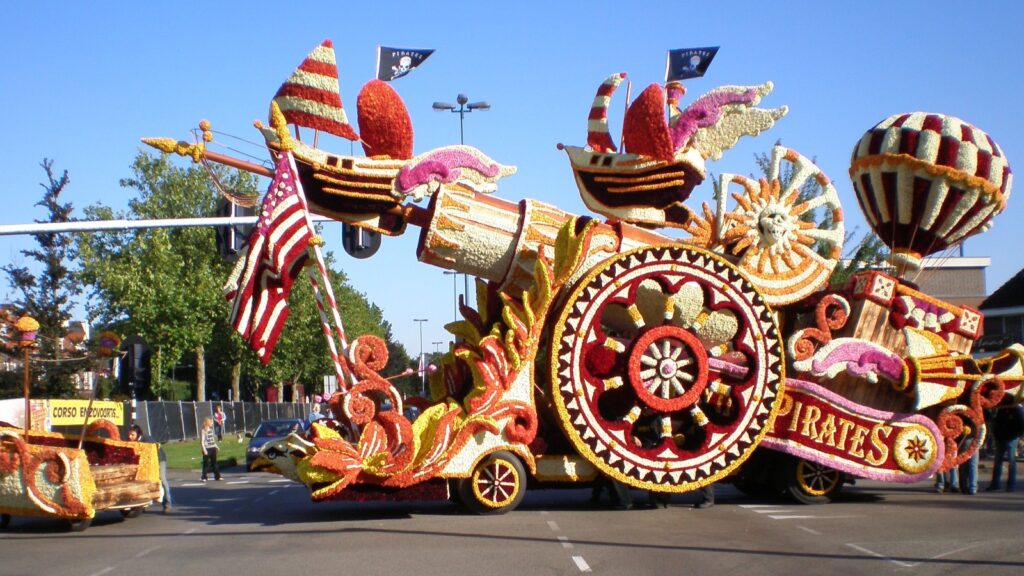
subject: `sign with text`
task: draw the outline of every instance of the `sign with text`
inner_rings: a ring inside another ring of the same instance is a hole
[[[50,426],[69,426],[80,425],[84,423],[90,403],[86,400],[64,400],[50,399],[48,403],[48,414]],[[124,425],[124,405],[118,402],[108,401],[93,401],[89,421],[104,419],[108,420],[119,426]]]

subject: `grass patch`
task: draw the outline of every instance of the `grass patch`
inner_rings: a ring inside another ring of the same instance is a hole
[[[202,452],[199,440],[188,440],[179,442],[169,442],[164,445],[169,469],[183,469],[200,470],[202,466]],[[219,443],[218,465],[222,470],[245,462],[245,449],[249,440],[243,437],[243,442],[238,442],[236,435],[226,435]]]

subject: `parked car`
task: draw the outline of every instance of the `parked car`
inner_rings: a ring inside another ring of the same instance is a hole
[[[246,436],[250,438],[246,451],[246,466],[248,471],[253,471],[253,463],[260,455],[261,448],[268,442],[282,438],[295,431],[305,432],[307,424],[304,420],[296,418],[266,420],[258,426],[254,433],[247,433]]]

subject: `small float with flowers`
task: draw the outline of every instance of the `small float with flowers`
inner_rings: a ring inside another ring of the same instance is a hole
[[[411,120],[400,98],[386,82],[370,81],[358,95],[358,135],[341,106],[334,49],[328,40],[313,51],[273,98],[268,125],[257,123],[276,166],[271,170],[214,153],[205,145],[212,133],[194,143],[148,138],[159,149],[246,169],[274,178],[249,250],[228,282],[235,328],[269,362],[279,325],[265,310],[279,310],[302,263],[317,256],[315,235],[294,211],[324,215],[364,230],[391,236],[419,227],[419,261],[478,277],[476,307],[462,303],[462,320],[446,326],[457,339],[429,380],[429,398],[406,398],[380,373],[388,357],[383,341],[367,336],[348,341],[331,307],[329,288],[313,277],[342,390],[329,400],[336,420],[314,422],[309,432],[266,445],[260,466],[308,485],[313,500],[456,498],[477,513],[507,512],[520,504],[528,485],[588,483],[603,475],[637,488],[673,494],[728,480],[751,494],[790,494],[804,503],[828,501],[852,477],[910,483],[960,464],[982,443],[984,408],[1022,401],[1024,347],[1017,345],[980,361],[970,354],[983,326],[980,312],[926,295],[905,279],[926,256],[985,229],[1007,201],[1013,177],[1002,151],[983,131],[948,115],[899,114],[870,129],[855,147],[850,174],[868,221],[893,251],[893,266],[859,273],[846,286],[828,286],[846,234],[836,186],[812,161],[789,147],[775,146],[764,179],[722,173],[716,202],[693,212],[685,201],[706,176],[705,162],[718,158],[741,138],[769,130],[788,110],[758,108],[773,84],[719,87],[681,108],[682,85],[650,85],[626,110],[621,149],[614,144],[607,127],[607,105],[625,74],[614,74],[601,85],[590,112],[586,147],[563,146],[586,207],[604,218],[582,217],[529,198],[515,203],[495,196],[498,181],[516,171],[469,146],[450,146],[414,155]],[[298,140],[299,125],[361,142],[366,156],[335,155]],[[666,236],[665,227],[689,234],[684,240]],[[295,227],[278,227],[279,217],[293,218]],[[406,416],[409,404],[421,409],[415,420]]]

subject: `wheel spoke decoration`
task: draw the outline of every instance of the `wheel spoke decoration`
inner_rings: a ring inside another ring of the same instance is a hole
[[[813,496],[824,496],[832,492],[836,488],[840,481],[840,473],[821,464],[805,460],[801,460],[797,466],[797,471],[798,481],[802,490],[807,494]]]
[[[517,472],[507,461],[500,459],[495,459],[485,466],[479,468],[473,475],[474,493],[481,502],[493,508],[499,508],[514,500],[521,487],[522,480]]]
[[[551,353],[553,395],[563,429],[580,453],[608,475],[635,487],[684,492],[724,477],[752,453],[775,417],[783,372],[778,332],[771,310],[756,289],[731,264],[715,254],[691,247],[673,245],[641,248],[612,258],[597,266],[570,291],[555,325]]]

